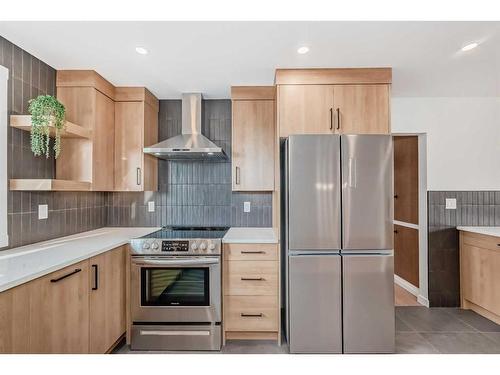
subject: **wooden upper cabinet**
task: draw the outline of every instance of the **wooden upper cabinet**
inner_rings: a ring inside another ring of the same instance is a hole
[[[33,289],[30,298],[30,353],[87,353],[89,346],[89,296],[88,292],[89,278],[88,259],[40,278],[29,283]]]
[[[392,72],[390,68],[363,68],[361,69],[277,69],[275,81],[278,92],[278,107],[279,137],[286,137],[292,134],[390,134],[390,87]]]
[[[279,133],[280,137],[286,137],[293,134],[320,134],[324,133],[329,134],[333,132],[333,118],[332,114],[333,108],[333,86],[329,85],[280,85],[278,89]]]
[[[125,279],[126,247],[120,247],[118,248],[101,254],[90,259],[90,283],[89,287],[90,291],[90,353],[104,353],[108,351],[125,332],[125,289],[126,281]]]
[[[157,163],[157,158],[143,153],[143,148],[158,142],[158,100],[144,88],[117,88],[115,108],[115,155],[114,159],[115,167],[115,191],[154,191],[158,190]]]
[[[274,191],[274,179],[275,115],[274,87],[261,88],[257,89],[250,87],[232,87],[233,100],[232,105],[232,185],[233,191]],[[245,97],[245,89],[249,90]]]
[[[390,123],[389,100],[390,94],[388,85],[380,85],[335,85],[333,91],[333,98],[335,125],[336,131],[341,134],[386,134],[390,133]]]
[[[418,175],[418,136],[393,136],[394,152],[394,219],[398,221],[415,224],[419,224],[418,205],[418,190],[419,186]]]
[[[57,87],[57,98],[66,106],[66,119],[91,131],[92,135],[91,139],[62,139],[62,152],[56,162],[56,177],[63,180],[86,181],[91,183],[91,189],[95,191],[112,191],[114,187],[114,103],[113,99],[114,87],[94,71],[58,71],[56,83]]]

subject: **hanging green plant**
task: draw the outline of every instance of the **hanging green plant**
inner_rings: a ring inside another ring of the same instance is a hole
[[[55,138],[53,148],[56,159],[60,155],[61,147],[60,133],[64,130],[65,122],[65,108],[63,104],[58,101],[55,97],[48,95],[41,95],[36,98],[30,100],[28,110],[31,115],[32,126],[31,129],[31,149],[35,156],[45,155],[47,159],[50,154],[50,127],[54,128]]]

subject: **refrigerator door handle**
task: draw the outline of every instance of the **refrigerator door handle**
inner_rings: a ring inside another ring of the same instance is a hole
[[[348,186],[351,188],[356,188],[357,181],[356,176],[356,159],[354,158],[349,158],[348,165]]]

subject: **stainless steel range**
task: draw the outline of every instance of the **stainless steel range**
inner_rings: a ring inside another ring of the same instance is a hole
[[[131,289],[130,293],[132,325],[131,348],[135,350],[221,350],[221,240],[228,228],[167,227],[147,236],[131,240]]]

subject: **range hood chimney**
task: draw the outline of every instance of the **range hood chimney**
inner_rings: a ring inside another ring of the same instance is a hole
[[[218,146],[201,134],[202,108],[202,95],[199,93],[187,93],[182,95],[182,134],[177,136],[172,137],[157,144],[144,148],[144,153],[151,154],[161,159],[174,160],[219,160],[228,159],[222,148]]]

